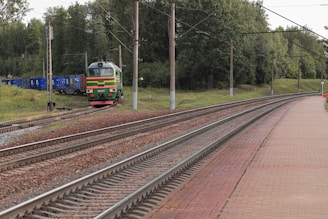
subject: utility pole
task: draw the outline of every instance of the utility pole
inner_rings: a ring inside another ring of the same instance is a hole
[[[169,37],[170,49],[170,73],[170,110],[175,110],[175,3],[171,3],[171,17],[169,25],[170,25],[170,33]]]
[[[132,104],[133,110],[137,110],[137,101],[138,83],[138,64],[139,58],[138,52],[139,42],[139,1],[137,0],[135,2],[135,17],[134,44],[133,63],[133,79],[132,98]]]
[[[42,63],[43,61],[42,65],[43,77],[44,79],[46,76],[46,69],[45,60],[43,57]]]
[[[299,58],[297,58],[297,62],[298,76],[298,94],[300,94],[300,81],[301,77],[300,70],[299,62]]]
[[[48,101],[47,105],[49,111],[52,111],[55,103],[53,101],[53,93],[52,74],[52,57],[51,42],[53,38],[53,30],[51,24],[50,26],[50,21],[48,22],[47,35],[47,65],[48,69],[47,74],[47,79],[46,84],[47,82]]]
[[[272,65],[271,80],[271,95],[275,94],[274,93],[274,89],[273,91],[274,87],[273,89],[274,77],[274,60],[275,58],[273,53],[272,55]]]
[[[119,55],[119,66],[122,71],[123,71],[122,66],[123,68],[122,59],[122,52],[121,45],[120,43],[118,47]]]
[[[88,59],[87,50],[85,53],[85,74],[87,72],[88,66]]]
[[[234,49],[233,40],[231,40],[230,45],[230,95],[232,98],[233,94],[233,51]]]

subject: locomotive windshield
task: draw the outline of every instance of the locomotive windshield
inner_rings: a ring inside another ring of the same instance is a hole
[[[113,76],[113,69],[111,68],[89,68],[89,76],[92,77],[107,76]]]

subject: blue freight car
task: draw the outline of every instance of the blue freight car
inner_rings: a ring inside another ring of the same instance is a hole
[[[65,90],[67,86],[68,82],[68,76],[56,76],[54,77],[53,78],[53,86],[54,90],[60,92],[60,93],[64,93]]]
[[[8,82],[11,80],[5,79],[3,81],[2,79],[2,84],[8,85]]]
[[[84,94],[86,90],[86,82],[85,75],[83,74],[73,74],[75,75],[57,76],[53,77],[52,79],[53,89],[58,92],[68,94]],[[39,77],[35,77],[33,78],[26,78],[10,79],[6,79],[2,80],[2,84],[11,85],[13,85],[27,89],[46,90],[47,88],[47,79],[42,77],[38,78]]]
[[[2,80],[2,84],[11,85],[19,87],[22,87],[23,83],[23,79],[17,78],[19,79],[6,79]]]
[[[45,78],[30,78],[30,88],[33,89],[42,90],[46,90],[47,88],[47,83]]]
[[[22,88],[29,89],[30,89],[30,80],[27,78],[23,78],[22,81]]]
[[[18,87],[22,87],[23,82],[24,81],[20,78],[16,79],[11,79],[10,81],[11,85],[17,86]]]
[[[69,75],[68,78],[68,83],[66,87],[65,92],[67,94],[76,94],[74,93],[80,94],[84,92],[85,92],[85,77],[84,77],[81,75]]]

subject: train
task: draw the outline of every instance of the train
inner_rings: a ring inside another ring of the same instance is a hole
[[[121,69],[111,61],[98,61],[90,64],[85,74],[77,74],[62,76],[53,76],[52,78],[53,90],[59,93],[72,95],[73,94],[82,94],[87,96],[90,105],[95,106],[111,105],[119,101],[123,98],[123,73]],[[34,77],[32,78],[24,78],[6,79],[2,80],[2,84],[11,85],[27,89],[46,90],[47,88],[47,79],[43,77]]]
[[[121,69],[111,61],[107,61],[103,60],[105,61],[100,61],[91,63],[88,67],[86,74],[86,92],[90,105],[97,106],[107,105],[111,105],[115,103],[120,101],[123,97],[123,73]]]

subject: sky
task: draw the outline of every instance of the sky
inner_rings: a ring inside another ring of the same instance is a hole
[[[33,9],[29,12],[24,20],[27,21],[28,21],[33,18],[41,19],[43,20],[42,16],[47,10],[47,8],[55,7],[59,7],[62,6],[67,9],[70,6],[75,4],[75,2],[77,2],[82,5],[90,1],[91,0],[27,0],[27,1],[29,4],[29,8]]]
[[[266,14],[268,15],[269,19],[270,28],[273,29],[279,26],[285,27],[297,26],[297,24],[304,26],[306,25],[309,29],[316,33],[320,35],[319,38],[328,38],[328,30],[325,30],[324,26],[328,26],[328,0],[263,0],[263,6],[270,10],[266,10]]]
[[[324,26],[328,25],[328,0],[263,0],[263,6],[270,10],[266,10],[269,20],[268,20],[271,29],[281,26],[285,28],[288,26],[298,26],[295,24],[306,25],[310,29],[321,36],[317,37],[324,38],[328,38],[328,30],[324,30]],[[28,21],[33,18],[41,19],[47,8],[51,7],[60,6],[67,8],[76,2],[80,4],[84,4],[91,0],[27,0],[32,11],[28,13],[27,17],[23,20]],[[283,17],[288,19],[281,18]]]

